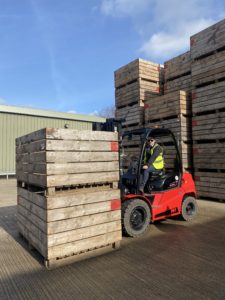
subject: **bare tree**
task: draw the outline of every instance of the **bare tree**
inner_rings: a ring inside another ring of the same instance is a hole
[[[114,118],[115,116],[115,106],[113,105],[109,105],[111,106],[107,106],[103,108],[102,108],[98,114],[98,116],[106,118]]]

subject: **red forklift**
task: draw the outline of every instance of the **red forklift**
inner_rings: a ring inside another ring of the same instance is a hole
[[[185,221],[190,221],[197,215],[198,209],[196,198],[196,188],[191,174],[187,172],[183,172],[182,161],[180,155],[179,148],[175,136],[169,129],[163,128],[141,128],[136,130],[130,130],[122,134],[120,138],[120,185],[122,205],[122,225],[124,234],[131,237],[137,237],[141,235],[146,231],[150,224],[156,221],[172,217],[179,217]],[[140,193],[139,189],[143,174],[143,168],[144,154],[147,141],[149,137],[153,137],[159,145],[163,148],[165,165],[165,169],[151,174],[145,187],[144,193]],[[112,118],[106,120],[106,123],[93,123],[93,130],[108,131],[122,131],[122,124],[126,119],[116,119]]]
[[[196,216],[198,209],[196,198],[196,189],[191,173],[183,172],[182,163],[177,143],[174,135],[169,129],[163,128],[142,128],[136,130],[128,131],[123,134],[120,143],[120,166],[121,178],[120,182],[122,205],[122,224],[125,235],[133,237],[137,237],[145,232],[151,223],[160,220],[171,217],[180,216],[183,220],[188,221],[192,220]],[[147,141],[149,137],[153,137],[156,141],[163,149],[164,153],[165,169],[152,173],[148,180],[143,193],[140,192],[139,189],[143,174],[143,168],[144,154]],[[129,158],[129,150],[132,154]],[[136,155],[133,154],[136,150]]]

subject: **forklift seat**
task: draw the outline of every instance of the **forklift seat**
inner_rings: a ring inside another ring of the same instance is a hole
[[[150,181],[159,179],[163,176],[165,175],[165,169],[159,169],[161,170],[157,170],[155,171],[150,173]]]

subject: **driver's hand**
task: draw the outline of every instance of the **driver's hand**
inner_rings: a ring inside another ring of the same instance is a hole
[[[144,170],[148,169],[148,165],[144,165],[143,168]]]

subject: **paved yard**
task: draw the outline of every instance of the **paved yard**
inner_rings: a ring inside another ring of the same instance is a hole
[[[150,226],[149,231],[142,237],[137,239],[123,238],[121,250],[99,257],[49,271],[44,268],[41,257],[34,251],[28,251],[26,242],[18,235],[16,221],[16,180],[0,180],[0,299],[109,299],[225,299],[225,204],[205,201],[199,201],[199,215],[197,219],[190,223],[174,220],[167,220]]]

